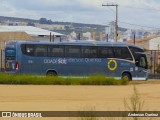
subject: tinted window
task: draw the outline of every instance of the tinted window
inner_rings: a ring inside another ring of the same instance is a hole
[[[6,60],[15,60],[15,56],[11,55],[6,55]]]
[[[130,45],[129,49],[130,47],[131,52],[135,53],[136,52],[144,52],[144,50],[140,48],[135,47],[131,47]]]
[[[42,57],[46,57],[47,55],[47,46],[43,45],[35,45],[35,56]]]
[[[48,49],[48,53],[49,57],[64,57],[64,46],[57,46],[53,45],[55,46],[49,46]]]
[[[97,58],[98,57],[98,53],[97,50],[98,52],[97,47],[83,47],[82,49],[83,53],[83,57],[88,58]]]
[[[23,45],[25,44],[21,45],[22,53],[26,55],[33,56],[34,56],[34,50],[35,52],[34,45],[29,44]]]
[[[79,46],[66,46],[65,49],[65,57],[81,57],[81,47]]]
[[[147,60],[143,57],[141,57],[139,62],[139,66],[142,67],[146,67],[147,66],[146,61]]]
[[[140,52],[144,52],[144,50],[140,48],[134,47],[130,47],[132,46],[129,47],[135,59],[137,59],[138,55],[137,53]]]
[[[117,58],[129,60],[133,60],[129,51],[127,47],[115,47],[114,50],[115,58]]]
[[[113,52],[113,48],[111,47],[99,47],[99,57],[102,58],[113,58],[114,56]]]
[[[136,62],[136,64],[139,68],[140,67],[147,69],[148,69],[147,60],[145,55],[141,55],[140,58],[139,56]]]
[[[5,51],[6,60],[15,60],[16,56],[16,50],[15,49],[7,48]]]

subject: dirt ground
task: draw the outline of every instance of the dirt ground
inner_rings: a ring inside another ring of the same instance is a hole
[[[45,86],[41,85],[42,86],[36,85],[0,85],[0,111],[76,111],[87,110],[108,111],[114,111],[125,110],[124,107],[124,98],[128,99],[129,98],[130,98],[133,93],[133,86],[136,85],[136,87],[139,93],[141,98],[145,101],[145,106],[143,110],[156,111],[160,111],[160,81],[155,81],[151,80],[153,81],[132,82],[128,85],[124,86],[59,86],[49,85]],[[59,118],[43,118],[41,119],[50,120],[54,120]]]

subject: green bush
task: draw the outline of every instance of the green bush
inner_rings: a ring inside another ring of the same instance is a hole
[[[79,78],[75,78],[67,77],[69,78],[57,77],[50,77],[42,76],[26,75],[22,75],[6,74],[0,74],[0,84],[16,84],[33,85],[124,85],[128,84],[128,81],[124,80],[117,80],[113,78],[107,78],[104,76],[94,76]]]

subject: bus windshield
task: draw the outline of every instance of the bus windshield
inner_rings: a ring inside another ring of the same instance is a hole
[[[16,53],[15,55],[15,49],[7,49],[5,50],[6,60],[15,60],[16,56],[15,58]]]

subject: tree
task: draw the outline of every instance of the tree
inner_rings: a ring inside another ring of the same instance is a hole
[[[34,23],[30,23],[30,22],[26,25],[29,26],[35,26],[35,24]]]
[[[42,24],[47,24],[47,19],[45,18],[40,18],[39,23]]]
[[[52,20],[48,20],[45,18],[40,18],[39,23],[42,24],[53,24],[53,21]]]

